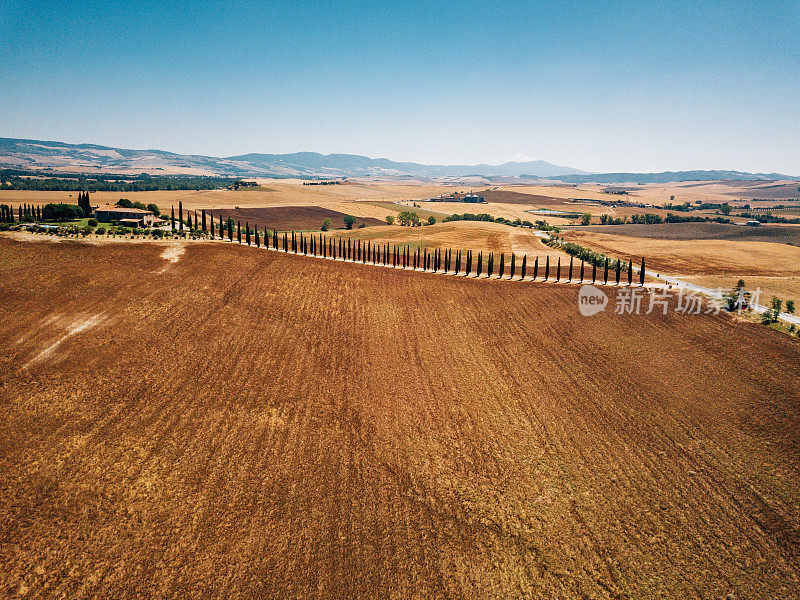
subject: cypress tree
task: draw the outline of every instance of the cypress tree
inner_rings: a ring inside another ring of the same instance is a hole
[[[207,232],[207,229],[206,212],[204,208],[202,211],[202,229],[204,233]]]
[[[525,279],[527,266],[526,255],[523,255],[523,257],[521,269],[521,281]]]
[[[272,238],[273,242],[273,248],[278,251],[278,238],[277,229],[273,229],[273,234]]]
[[[182,201],[179,201],[179,210],[178,217],[179,227],[180,231],[183,231],[184,225],[183,220]]]
[[[499,278],[502,279],[504,275],[505,266],[504,257],[504,253],[501,253],[499,269]]]
[[[513,279],[513,278],[515,274],[515,255],[512,251],[511,263],[510,268],[510,275],[509,279]]]
[[[580,276],[580,282],[583,283],[584,279],[584,260],[583,255],[581,255],[581,259]]]
[[[628,275],[628,286],[632,285],[632,259],[629,259],[628,270],[627,277]]]
[[[619,285],[620,281],[621,269],[621,261],[617,258],[615,276],[615,281],[616,285]]]
[[[608,282],[608,281],[609,259],[606,256],[604,263],[604,268],[603,283],[605,286]]]
[[[222,213],[220,213],[219,218],[219,233],[220,239],[224,239],[224,226]]]
[[[640,286],[644,286],[645,274],[645,260],[643,256],[642,259],[640,270]]]
[[[573,266],[573,258],[574,258],[571,254],[570,258],[569,271],[569,277],[568,281],[571,283],[572,282]]]
[[[549,278],[549,255],[547,255],[546,258],[544,281],[547,281]]]
[[[284,252],[287,253],[289,252],[289,245],[288,232],[284,232],[283,241]]]
[[[538,269],[539,265],[538,258],[538,254],[535,259],[534,270],[533,278],[534,282],[537,279],[538,275]]]
[[[255,244],[257,248],[260,248],[260,240],[258,228],[256,226],[255,231]]]
[[[246,242],[248,246],[251,245],[251,238],[250,233],[249,224],[250,223],[246,222],[246,230],[245,234],[246,238]]]
[[[461,253],[458,249],[456,252],[455,266],[454,271],[455,275],[458,275],[460,271],[461,261]]]
[[[308,240],[301,232],[301,242],[304,256],[305,255],[307,255],[309,250],[309,245]],[[313,240],[313,235],[312,238]]]
[[[556,279],[556,283],[560,281],[560,268],[561,258],[559,255],[557,263]]]
[[[175,232],[175,217],[174,204],[171,208],[171,230]]]
[[[494,258],[493,253],[490,253],[488,258],[487,265],[487,278],[491,278],[491,277],[493,273],[494,262]]]
[[[472,251],[468,249],[467,253],[465,269],[465,276],[468,276],[467,277],[471,274],[472,266]]]
[[[23,208],[21,204],[18,208],[19,221],[22,222],[24,217],[23,216]]]
[[[232,219],[229,218],[227,221],[227,224],[228,238],[231,243],[233,239],[233,223]]]
[[[41,221],[41,210],[40,206],[37,205],[36,209],[37,217],[37,221]]]
[[[240,221],[237,221],[237,237],[238,243],[242,244],[241,230],[241,226]]]
[[[482,268],[482,251],[479,251],[479,253],[477,263],[476,274],[476,278],[478,278],[481,276]]]
[[[593,258],[592,263],[592,283],[593,285],[596,281],[596,268],[597,266],[595,261]]]

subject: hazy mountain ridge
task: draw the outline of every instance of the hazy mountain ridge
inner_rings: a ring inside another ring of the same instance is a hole
[[[264,154],[254,153],[228,157],[216,157],[197,155],[183,155],[156,149],[136,150],[115,148],[92,144],[71,144],[60,142],[6,138],[0,138],[0,166],[9,168],[66,170],[70,168],[122,172],[162,171],[166,173],[184,173],[193,171],[199,174],[238,176],[290,176],[355,177],[372,176],[455,177],[471,175],[490,176],[517,176],[528,172],[538,177],[551,177],[569,174],[585,174],[580,170],[551,164],[545,161],[511,162],[500,165],[428,165],[348,154],[323,154],[312,152],[301,152],[286,154]]]
[[[754,173],[725,170],[697,170],[693,171],[670,171],[650,173],[634,173],[630,172],[594,174],[569,174],[559,177],[563,182],[576,184],[587,183],[612,184],[627,183],[663,183],[687,181],[717,181],[760,180],[766,181],[781,180],[800,180],[800,178],[777,173]]]
[[[8,138],[0,138],[0,167],[21,169],[136,174],[145,172],[153,174],[187,174],[244,177],[363,177],[396,178],[410,177],[436,179],[475,176],[490,178],[555,179],[574,184],[594,182],[604,184],[627,183],[662,183],[678,181],[751,180],[800,179],[778,173],[756,174],[737,171],[673,171],[658,173],[589,173],[574,168],[555,165],[545,161],[509,162],[499,165],[429,165],[349,154],[323,154],[312,152],[273,154],[252,153],[227,157],[216,157],[200,155],[184,155],[157,149],[134,150],[109,147],[93,144],[71,144],[63,142]]]

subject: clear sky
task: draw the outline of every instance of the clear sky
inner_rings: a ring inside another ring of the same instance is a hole
[[[428,163],[471,163],[539,159],[592,171],[641,171],[716,168],[800,174],[800,1],[611,2],[283,2],[106,0],[74,2],[3,0],[0,4],[0,137],[20,137],[222,156],[252,152],[340,152]]]

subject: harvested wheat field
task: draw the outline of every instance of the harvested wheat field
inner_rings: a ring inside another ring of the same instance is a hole
[[[691,244],[678,239],[639,238],[608,233],[580,230],[567,230],[562,235],[565,241],[571,242],[618,257],[635,260],[642,255],[646,257],[648,267],[664,274],[678,276],[694,275],[751,276],[796,276],[800,263],[800,248],[784,243],[761,241],[742,241],[707,239],[691,240]],[[654,225],[645,227],[659,227]]]
[[[23,242],[0,237],[0,391],[0,587],[7,597],[46,598],[797,598],[800,593],[800,378],[800,343],[784,335],[722,316],[577,314],[576,286],[487,281],[410,272],[289,255],[223,243],[187,243],[182,254],[174,245]]]

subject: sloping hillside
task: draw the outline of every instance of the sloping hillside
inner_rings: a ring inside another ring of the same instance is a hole
[[[8,596],[124,598],[797,598],[800,594],[799,345],[795,339],[719,316],[578,314],[574,286],[469,280],[320,260],[221,243],[155,244],[23,243],[0,237],[0,373],[0,587]]]

